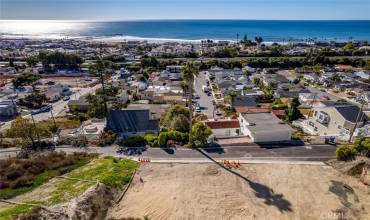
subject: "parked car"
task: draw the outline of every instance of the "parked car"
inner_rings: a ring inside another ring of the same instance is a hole
[[[67,101],[70,100],[70,96],[64,96],[63,99],[63,101]]]
[[[34,115],[45,112],[48,112],[52,110],[52,105],[48,105],[48,106],[41,107],[40,109],[35,110],[31,112],[31,115]]]
[[[196,106],[195,110],[198,114],[199,113],[201,112],[201,108],[198,106]]]

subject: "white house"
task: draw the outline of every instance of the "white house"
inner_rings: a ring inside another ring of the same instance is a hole
[[[241,134],[240,131],[240,125],[238,120],[233,119],[230,119],[226,120],[219,120],[205,121],[204,123],[212,129],[212,134],[213,132],[214,137],[218,138],[233,137],[239,136]]]
[[[360,71],[355,73],[357,77],[359,77],[363,79],[367,79],[366,80],[370,79],[370,74],[363,71]]]
[[[357,128],[361,128],[368,124],[368,118],[364,112],[361,112],[359,107],[354,105],[346,104],[339,104],[332,106],[318,107],[313,109],[313,116],[306,120],[302,122],[301,126],[304,131],[313,135],[326,136],[336,137],[343,140],[348,140],[351,132],[354,128],[357,121]]]
[[[271,113],[241,113],[238,119],[240,124],[241,134],[249,136],[253,142],[258,142],[262,143],[271,142],[278,142],[287,141],[291,140],[291,137],[293,130],[290,126],[287,125],[273,114]]]

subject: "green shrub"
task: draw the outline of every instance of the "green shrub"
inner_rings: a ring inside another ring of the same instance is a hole
[[[149,135],[144,136],[144,138],[149,146],[152,147],[156,147],[160,146],[158,144],[158,136],[151,134],[147,134]]]
[[[162,132],[158,137],[158,145],[161,147],[165,147],[167,145],[168,135],[167,137],[167,132]]]
[[[108,132],[104,132],[100,134],[99,139],[99,146],[105,146],[110,145],[114,143],[117,137],[117,133],[115,133],[110,131]]]
[[[355,142],[355,144],[353,148],[360,154],[366,156],[370,157],[370,138],[366,138],[362,137],[363,138],[357,138]]]
[[[147,143],[146,139],[142,136],[138,135],[134,135],[123,139],[119,139],[117,142],[118,145],[126,147],[141,147],[146,145]]]
[[[354,159],[357,153],[357,152],[354,148],[354,147],[346,145],[340,145],[336,150],[336,158],[339,160],[345,161]]]
[[[167,133],[167,138],[168,140],[172,140],[178,143],[183,144],[187,143],[188,141],[188,135],[187,133],[183,133],[178,131],[170,131],[168,132]]]

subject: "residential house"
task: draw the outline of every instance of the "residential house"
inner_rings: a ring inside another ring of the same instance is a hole
[[[370,74],[366,72],[362,71],[357,72],[355,73],[357,77],[361,78],[362,79],[369,80],[370,78]]]
[[[110,110],[107,117],[107,123],[106,130],[114,131],[118,133],[122,136],[138,135],[153,134],[159,134],[159,119],[153,119],[149,109],[123,109],[121,110]]]
[[[255,96],[238,96],[234,99],[233,103],[233,107],[235,108],[242,107],[256,107],[256,101],[257,97]]]
[[[287,125],[273,114],[271,113],[267,113],[261,112],[263,113],[243,113],[239,114],[239,118],[238,119],[240,124],[241,134],[249,136],[253,142],[265,143],[290,141],[293,130],[290,126]]]
[[[16,106],[14,102],[10,100],[3,100],[5,101],[0,101],[0,117],[2,117],[6,118],[15,116],[17,114],[17,110]]]
[[[310,118],[302,122],[302,126],[303,130],[313,135],[326,136],[332,136],[340,138],[338,139],[348,140],[351,132],[354,128],[357,121],[358,122],[357,127],[360,128],[368,123],[368,117],[361,111],[360,113],[360,108],[357,106],[349,104],[337,104],[321,107],[317,107],[313,109],[313,116]]]
[[[61,96],[59,92],[50,90],[45,93],[45,94],[47,98],[50,102],[55,102],[61,99]]]
[[[227,119],[225,120],[214,120],[204,121],[204,124],[208,126],[212,129],[212,134],[215,136],[213,137],[219,138],[236,137],[240,135],[240,125],[238,120],[234,119]]]
[[[314,103],[315,102],[324,101],[322,100],[327,100],[330,98],[322,93],[318,93],[304,92],[300,92],[298,96],[299,100],[302,105],[310,105]]]
[[[307,89],[291,89],[289,90],[279,89],[274,92],[274,97],[277,98],[292,98],[299,97],[299,94],[304,93],[309,93],[311,92]]]
[[[150,111],[152,119],[161,119],[165,112],[170,106],[169,104],[129,104],[127,108],[128,109],[147,109]]]
[[[86,112],[90,106],[89,102],[87,100],[86,96],[82,96],[77,100],[70,100],[67,105],[68,105],[68,106],[70,110],[73,109],[77,109],[75,110]]]
[[[279,74],[264,74],[262,77],[262,82],[263,82],[265,86],[268,86],[270,83],[274,83],[278,88],[281,88],[286,87],[290,85],[290,82],[286,77]]]
[[[165,71],[164,69],[160,74],[160,79],[163,80],[181,81],[182,79],[182,72],[183,66],[167,66]]]

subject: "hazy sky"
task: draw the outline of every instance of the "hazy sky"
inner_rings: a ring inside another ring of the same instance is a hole
[[[147,19],[361,19],[366,20],[370,19],[370,0],[0,0],[0,19],[46,19],[51,20],[56,19],[79,20],[124,20]]]

